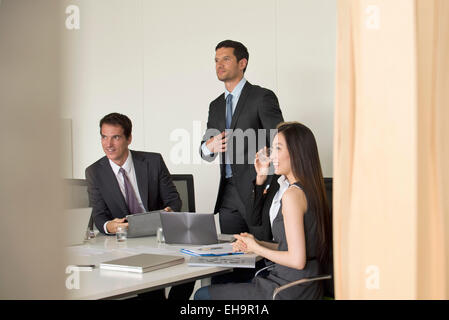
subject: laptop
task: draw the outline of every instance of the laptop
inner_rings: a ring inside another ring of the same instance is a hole
[[[157,234],[157,229],[161,227],[160,211],[153,211],[149,212],[139,213],[125,216],[128,223],[128,227],[127,236],[129,238],[142,237],[149,236],[153,236]]]
[[[228,242],[233,239],[232,235],[222,237],[218,237],[213,213],[173,212],[161,212],[160,215],[165,241],[168,244],[179,244],[202,245],[215,244],[223,242]]]
[[[92,208],[88,207],[89,208],[83,208],[69,209],[65,210],[64,219],[64,223],[65,227],[64,232],[64,244],[67,246],[81,245],[85,242],[86,236],[86,232],[88,229],[88,223],[92,212]]]

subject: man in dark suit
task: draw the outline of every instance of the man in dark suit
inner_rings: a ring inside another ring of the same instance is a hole
[[[247,49],[243,44],[230,40],[226,40],[219,43],[216,47],[215,59],[217,78],[225,83],[225,92],[211,102],[210,106],[206,132],[201,142],[200,153],[203,159],[211,162],[220,154],[220,169],[221,177],[214,212],[220,212],[219,216],[221,232],[227,234],[234,234],[242,232],[252,232],[257,238],[264,233],[260,228],[249,226],[246,205],[250,198],[256,174],[253,163],[255,152],[265,146],[269,146],[278,123],[282,122],[283,118],[276,95],[272,91],[250,83],[244,78],[249,56]]]
[[[126,115],[112,113],[101,119],[100,124],[101,143],[106,156],[102,158],[87,168],[85,173],[88,186],[88,192],[90,205],[93,209],[92,214],[95,224],[99,231],[107,235],[115,234],[118,226],[129,226],[125,221],[125,216],[130,214],[164,209],[166,211],[179,211],[181,207],[181,200],[167,168],[161,155],[157,153],[143,152],[129,150],[128,147],[132,140],[132,122]],[[168,298],[187,300],[192,292],[194,283],[188,283],[177,287],[173,287]],[[163,290],[142,296],[154,298],[163,298]]]

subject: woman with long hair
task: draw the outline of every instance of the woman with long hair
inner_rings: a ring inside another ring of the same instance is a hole
[[[269,218],[273,242],[260,241],[248,233],[234,235],[237,240],[234,244],[234,250],[255,253],[273,263],[266,275],[258,275],[250,283],[235,283],[219,284],[201,288],[195,293],[195,299],[271,299],[275,288],[293,281],[319,275],[328,261],[331,241],[330,218],[323,177],[316,142],[313,134],[309,128],[297,122],[285,122],[278,125],[278,132],[274,138],[269,161],[262,161],[260,153],[256,155],[255,164],[256,178],[252,208],[253,213],[251,225],[260,225]],[[295,286],[283,291],[277,296],[281,299],[319,299],[323,296],[322,282],[316,281]],[[275,172],[268,191],[264,192],[267,181],[268,167],[270,160],[273,164]]]

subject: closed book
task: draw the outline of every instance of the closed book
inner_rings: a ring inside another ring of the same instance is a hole
[[[140,254],[127,257],[104,262],[99,265],[101,269],[130,272],[139,273],[143,273],[151,271],[169,267],[175,265],[184,263],[184,258],[179,256],[162,255],[154,254]]]

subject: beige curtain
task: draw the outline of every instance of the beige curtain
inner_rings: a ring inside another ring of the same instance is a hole
[[[449,299],[449,168],[449,114],[449,0],[338,0],[337,70],[334,151],[334,244],[335,290],[337,299]]]
[[[64,30],[64,10],[56,0],[2,0],[0,4],[0,137],[1,154],[0,163],[0,216],[1,220],[0,243],[0,299],[65,299],[66,264],[63,259],[62,200],[62,182],[60,178],[59,125],[60,85],[60,35]]]

